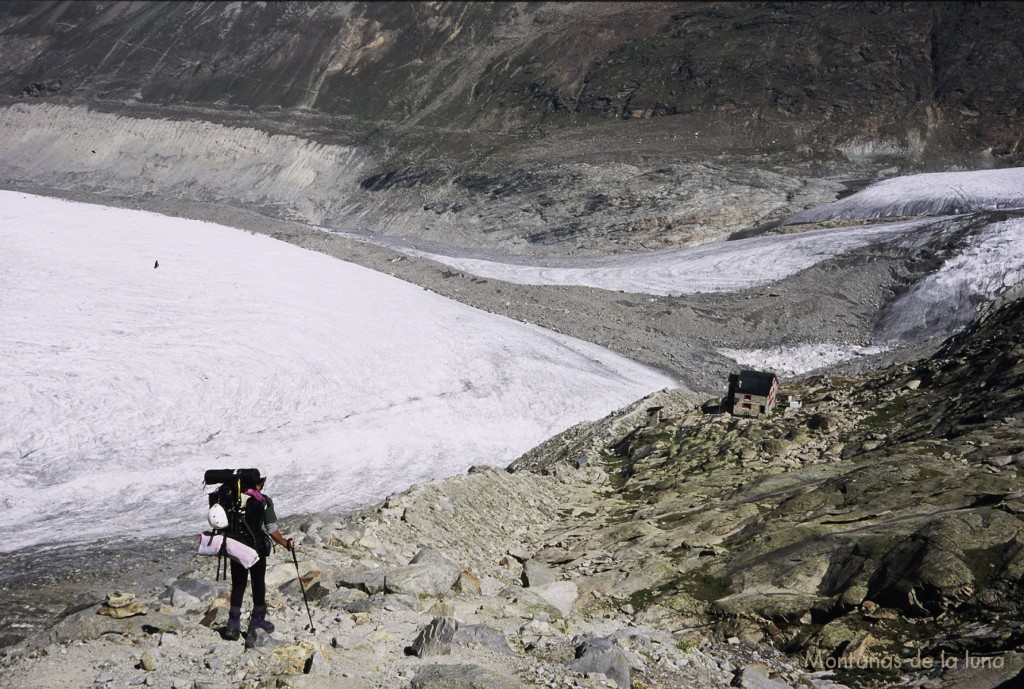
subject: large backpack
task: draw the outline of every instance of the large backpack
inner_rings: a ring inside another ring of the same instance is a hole
[[[245,491],[258,485],[260,477],[259,469],[215,469],[207,470],[204,475],[204,483],[205,487],[216,486],[213,490],[208,492],[209,506],[211,510],[217,505],[221,507],[227,518],[223,526],[218,527],[211,516],[211,524],[214,528],[214,534],[220,533],[253,547],[262,556],[266,556],[268,550],[262,530],[266,505],[245,495]],[[227,573],[226,552],[226,540],[223,540],[221,559],[226,577]],[[221,561],[219,562],[217,576],[220,580]]]

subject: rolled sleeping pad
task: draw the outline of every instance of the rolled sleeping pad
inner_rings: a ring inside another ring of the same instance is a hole
[[[204,484],[209,485],[225,483],[226,482],[233,479],[235,475],[235,469],[209,469],[204,474]]]
[[[241,480],[242,489],[253,488],[259,483],[260,475],[260,470],[256,468],[236,469],[236,476]]]
[[[228,557],[248,569],[260,559],[258,552],[244,543],[231,538],[226,538],[226,545],[225,550]],[[203,532],[197,554],[208,556],[218,556],[221,552],[222,546],[225,542],[225,536],[219,534],[215,535],[209,532]]]
[[[204,484],[209,485],[220,484],[240,479],[242,484],[243,488],[253,487],[259,483],[259,468],[245,468],[243,469],[213,469],[207,470],[204,474]]]

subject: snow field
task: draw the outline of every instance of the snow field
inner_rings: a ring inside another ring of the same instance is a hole
[[[7,488],[0,500],[0,520],[15,525],[1,549],[99,538],[183,533],[204,528],[203,470],[257,465],[269,470],[268,493],[277,496],[281,513],[354,509],[417,482],[461,472],[475,464],[504,465],[548,437],[580,421],[598,418],[674,381],[596,346],[472,309],[405,282],[273,239],[207,223],[0,191],[0,415],[0,464]]]

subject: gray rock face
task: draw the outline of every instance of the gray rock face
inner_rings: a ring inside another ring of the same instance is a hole
[[[445,617],[436,617],[422,629],[412,644],[407,650],[407,654],[422,657],[437,655],[446,655],[450,654],[453,639],[459,627],[458,621],[453,618]]]
[[[422,595],[437,596],[449,592],[460,574],[460,570],[443,564],[423,563],[389,569],[385,577],[384,590],[388,593],[418,596]]]
[[[341,587],[356,589],[371,595],[378,593],[383,592],[385,580],[386,570],[382,569],[371,569],[363,570],[344,575],[337,579],[336,584]]]
[[[875,148],[906,159],[931,146],[978,143],[1003,156],[1011,156],[1015,117],[1024,102],[1012,76],[1024,37],[1011,3],[883,6],[864,13],[855,2],[825,7],[808,2],[779,8],[733,3],[709,12],[701,6],[599,3],[582,7],[564,3],[498,4],[410,7],[401,3],[313,4],[297,10],[275,3],[243,5],[232,13],[197,13],[182,3],[122,8],[111,17],[88,6],[69,8],[7,2],[0,11],[0,25],[19,29],[3,34],[0,49],[7,57],[0,72],[0,93],[37,101],[76,96],[119,103],[182,104],[211,108],[229,103],[245,110],[298,110],[355,120],[449,127],[534,130],[553,121],[567,127],[620,120],[636,125],[683,120],[674,131],[694,132],[672,150],[743,144],[761,153],[783,146],[831,147],[865,141],[849,155],[868,155]],[[394,166],[365,177],[364,189],[410,188],[436,181],[439,172]],[[484,172],[461,175],[461,185],[488,185]],[[266,46],[302,45],[268,61]],[[230,54],[234,78],[211,66]],[[345,46],[344,68],[321,69],[338,57],[338,46]],[[197,68],[184,70],[166,56],[187,56]],[[440,202],[431,209],[439,215],[458,211]],[[806,88],[777,87],[766,94],[764,84],[799,84]],[[584,208],[590,210],[608,201],[597,194]],[[999,27],[1001,41],[989,40],[988,27]],[[261,26],[260,41],[246,27]],[[821,103],[834,103],[835,108],[823,114]],[[753,52],[771,58],[750,62]],[[637,147],[636,136],[620,137]],[[499,185],[493,196],[510,193]]]
[[[444,566],[456,570],[462,570],[459,566],[436,549],[432,548],[423,548],[410,560],[409,564],[434,564],[440,566]]]
[[[495,653],[503,655],[514,655],[504,635],[498,631],[485,625],[460,625],[452,638],[452,645],[481,646]]]
[[[247,627],[245,637],[245,649],[262,648],[272,648],[281,644],[280,642],[274,639],[271,634],[254,626],[251,621]]]
[[[790,685],[769,677],[767,668],[759,664],[751,664],[741,669],[736,675],[734,685],[743,689],[790,689]]]
[[[551,584],[557,581],[556,573],[545,565],[532,559],[529,559],[524,562],[523,567],[522,582],[525,587],[533,587],[547,584]]]
[[[590,673],[600,673],[615,681],[620,689],[631,689],[631,671],[628,659],[619,647],[610,639],[599,637],[574,637],[576,658],[569,663],[569,667],[576,671]]]
[[[410,685],[410,689],[521,689],[521,683],[510,677],[473,665],[434,665],[425,667],[417,671]]]
[[[187,609],[195,609],[215,598],[219,591],[219,587],[208,580],[191,578],[178,579],[170,584],[160,598],[161,601],[169,604],[174,607],[179,607]]]

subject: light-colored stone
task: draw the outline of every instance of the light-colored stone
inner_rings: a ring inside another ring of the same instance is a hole
[[[522,582],[525,587],[535,587],[553,583],[557,581],[556,573],[545,565],[532,559],[528,559],[523,564]]]
[[[530,590],[558,609],[563,618],[571,617],[573,606],[579,596],[577,585],[572,581],[560,581],[542,585],[530,587]]]
[[[414,596],[437,596],[449,592],[459,576],[459,570],[446,565],[433,563],[423,563],[389,569],[385,575],[384,584],[384,589],[387,593],[404,594]]]
[[[317,645],[307,640],[302,640],[295,644],[284,645],[273,648],[268,663],[268,671],[272,674],[281,674],[285,675],[296,674],[305,674],[308,667],[311,663],[313,654],[317,652]]]

